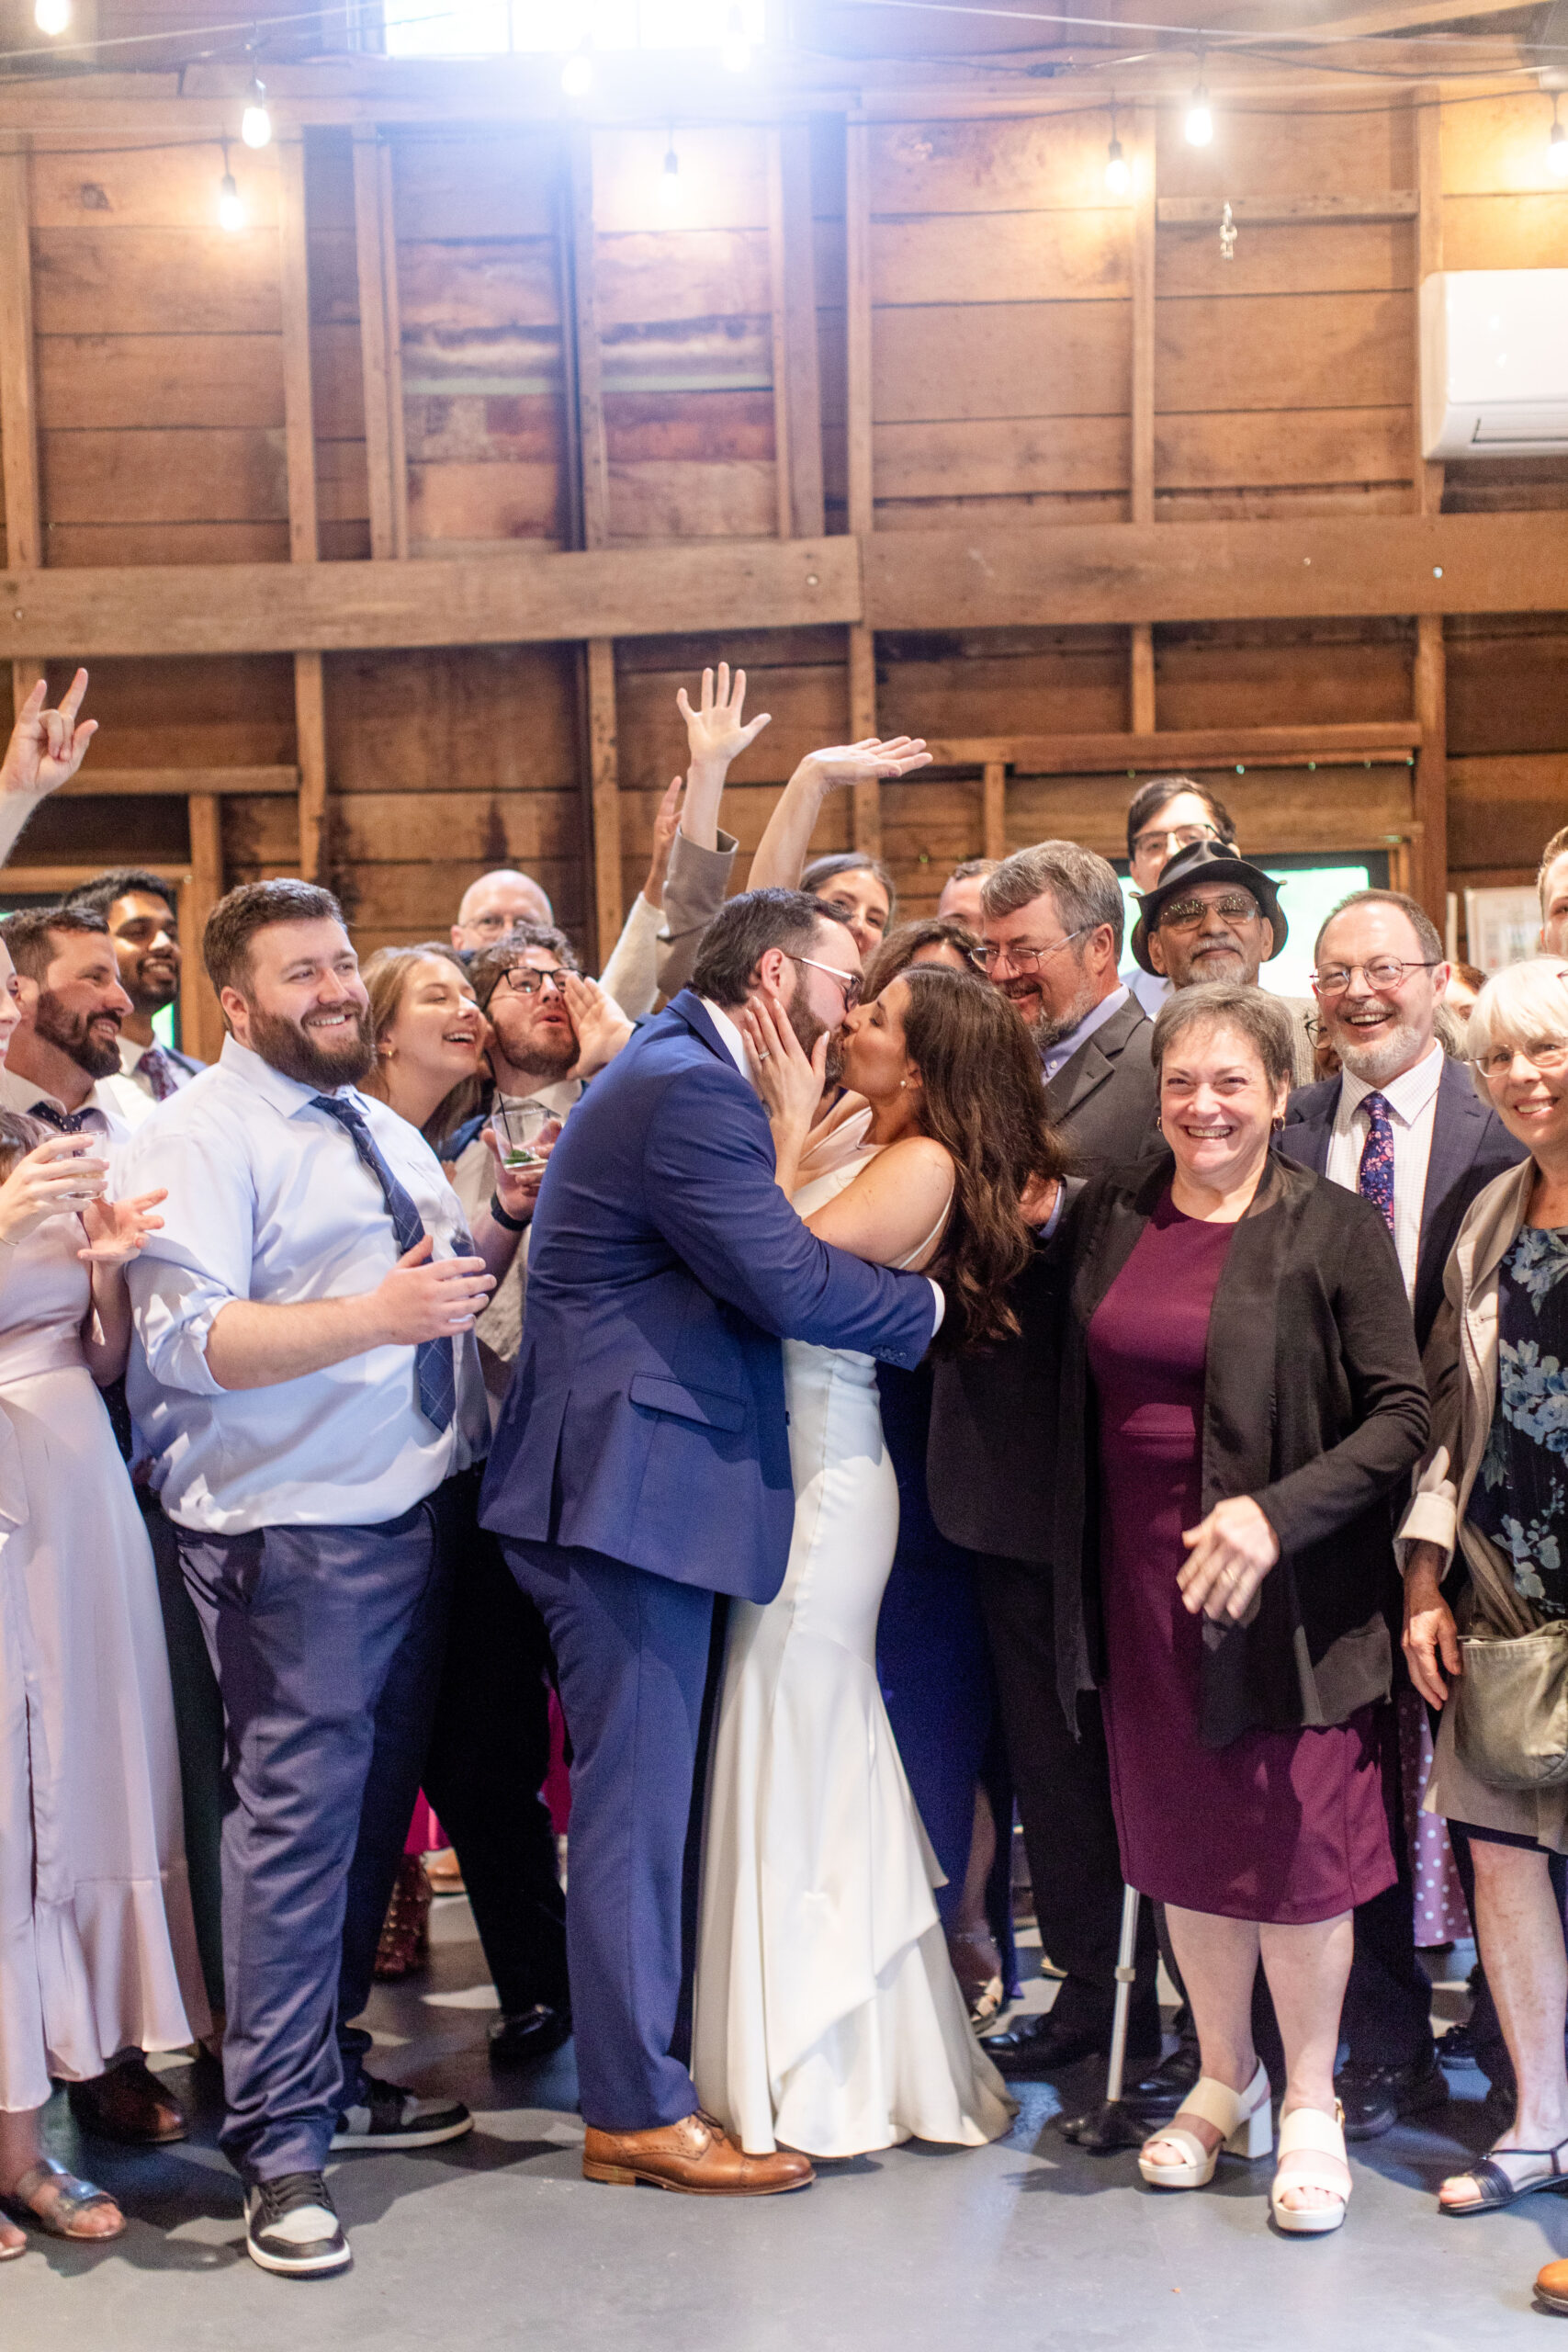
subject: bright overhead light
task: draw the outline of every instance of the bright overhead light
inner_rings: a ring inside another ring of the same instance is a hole
[[[1204,148],[1212,142],[1213,135],[1213,121],[1208,94],[1201,81],[1190,101],[1185,121],[1185,134],[1188,143]]]
[[[1547,161],[1549,169],[1555,176],[1568,178],[1568,127],[1564,127],[1558,119],[1557,109],[1558,100],[1553,96],[1553,120],[1550,133]]]
[[[672,142],[664,156],[660,187],[661,205],[667,209],[671,209],[679,203],[681,192],[679,175],[679,158]]]
[[[740,6],[732,5],[728,11],[726,33],[721,47],[721,62],[726,69],[735,74],[744,74],[750,65],[752,54],[750,41],[746,34]]]
[[[1105,181],[1108,191],[1116,198],[1124,198],[1131,189],[1131,169],[1119,139],[1113,137],[1110,143],[1105,169]]]
[[[264,149],[273,137],[273,127],[265,101],[265,87],[254,74],[251,87],[242,119],[241,133],[243,142],[253,150]]]
[[[226,136],[222,141],[223,172],[220,183],[218,214],[220,225],[230,233],[241,232],[246,225],[246,211],[230,166]]]
[[[57,37],[67,29],[72,20],[71,0],[35,0],[34,21],[39,30],[51,37]]]
[[[587,39],[567,60],[561,74],[561,88],[568,96],[577,97],[586,96],[592,87],[593,69],[589,42]]]

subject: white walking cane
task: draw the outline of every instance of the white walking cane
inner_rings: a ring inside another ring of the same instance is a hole
[[[1062,2125],[1063,2135],[1089,2153],[1101,2154],[1141,2143],[1147,2131],[1126,2115],[1121,2106],[1132,1993],[1136,1975],[1135,1954],[1140,1900],[1136,1889],[1124,1885],[1116,1975],[1116,1984],[1105,2098],[1099,2110]]]

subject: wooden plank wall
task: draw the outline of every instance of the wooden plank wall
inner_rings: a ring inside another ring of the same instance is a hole
[[[401,523],[381,492],[380,554],[489,556],[581,544],[568,156],[557,131],[434,123],[310,130],[304,164],[318,548],[324,560],[371,552],[373,479],[404,489]],[[1108,114],[866,124],[870,515],[878,533],[942,528],[1124,520],[1133,492],[1134,209],[1104,189]],[[49,136],[35,141],[28,178],[43,559],[52,566],[289,559],[276,149],[231,152],[250,222],[237,237],[216,227],[217,147]],[[813,311],[827,527],[845,528],[849,491],[845,127],[841,112],[776,132],[677,128],[674,200],[664,202],[665,130],[596,130],[589,144],[609,545],[766,537],[802,516],[799,463],[780,476],[780,434],[801,432],[800,304]],[[1211,223],[1158,227],[1152,287],[1152,507],[1165,519],[1409,513],[1413,497],[1416,228],[1405,219],[1244,224],[1229,262]],[[568,645],[326,656],[327,872],[349,899],[364,946],[442,933],[472,875],[501,861],[536,872],[584,943],[592,908],[587,716],[577,650]],[[1515,877],[1568,811],[1568,621],[1539,616],[1446,623],[1450,882]],[[749,850],[798,754],[844,733],[873,698],[868,662],[851,712],[849,631],[622,641],[614,666],[622,899],[641,883],[655,802],[684,749],[672,695],[710,660],[740,660],[773,723],[738,771],[726,818]],[[1416,627],[1402,619],[1156,626],[1142,662],[1160,729],[1400,720],[1411,714]],[[874,642],[875,724],[948,738],[1115,732],[1131,718],[1132,631],[1083,628],[878,637]],[[1391,198],[1417,185],[1412,118],[1357,100],[1221,113],[1213,149],[1192,151],[1167,109],[1152,142],[1161,198]],[[286,656],[96,664],[96,761],[117,769],[299,765],[293,664]],[[1545,172],[1545,110],[1534,96],[1444,109],[1440,235],[1451,268],[1568,264],[1568,195]],[[1227,790],[1252,848],[1367,847],[1412,826],[1408,769],[1252,772]],[[890,786],[871,811],[910,911],[932,905],[946,867],[987,840],[979,768]],[[182,799],[85,795],[40,814],[29,840],[40,863],[191,854]],[[1016,775],[1005,788],[1009,847],[1064,825],[1112,849],[1127,779]],[[221,797],[225,879],[291,869],[300,852],[291,797]],[[1496,460],[1447,469],[1446,512],[1568,505],[1568,465]],[[377,257],[378,407],[367,426],[364,289]],[[847,845],[856,815],[832,802],[818,845]]]

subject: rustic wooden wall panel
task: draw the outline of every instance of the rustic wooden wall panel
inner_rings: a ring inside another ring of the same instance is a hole
[[[480,131],[437,138],[415,133],[391,140],[407,456],[410,539],[414,554],[525,542],[553,548],[567,544],[567,436],[557,222],[562,154],[553,136],[514,141]]]

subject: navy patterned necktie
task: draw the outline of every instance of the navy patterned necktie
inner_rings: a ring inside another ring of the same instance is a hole
[[[1381,1209],[1392,1237],[1394,1231],[1394,1148],[1388,1099],[1380,1091],[1372,1091],[1364,1098],[1362,1106],[1369,1117],[1369,1132],[1359,1164],[1358,1191]]]
[[[310,1098],[312,1104],[328,1114],[349,1136],[362,1163],[377,1179],[392,1222],[400,1258],[425,1238],[425,1227],[415,1203],[400,1183],[379,1151],[366,1118],[356,1105],[344,1098],[319,1093]],[[457,1403],[455,1340],[431,1340],[415,1346],[415,1370],[421,1409],[437,1430],[444,1431],[454,1422]]]
[[[31,1106],[31,1115],[46,1123],[61,1134],[73,1135],[90,1132],[85,1114],[64,1112],[47,1101],[40,1099]]]

